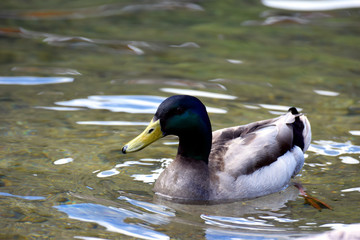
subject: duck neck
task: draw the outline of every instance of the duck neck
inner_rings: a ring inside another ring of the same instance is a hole
[[[184,159],[191,159],[203,161],[208,165],[208,160],[211,149],[212,141],[212,135],[211,126],[209,130],[207,125],[194,131],[188,133],[190,134],[184,134],[179,136],[178,156],[180,156]]]

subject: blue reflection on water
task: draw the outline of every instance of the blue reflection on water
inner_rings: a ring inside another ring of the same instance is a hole
[[[263,239],[270,240],[274,239],[275,240],[280,238],[277,236],[275,237],[260,235],[242,232],[231,231],[227,230],[215,229],[211,228],[206,230],[206,239],[209,240],[219,240],[238,239],[261,240]]]
[[[245,218],[218,216],[206,215],[202,214],[201,217],[205,222],[207,224],[211,226],[219,227],[221,228],[217,228],[209,227],[206,231],[206,240],[219,239],[278,239],[284,237],[283,233],[286,229],[275,228],[273,224],[268,223],[266,220],[256,219],[251,217]],[[256,232],[262,232],[261,234],[257,234]],[[268,234],[263,234],[266,232]]]
[[[158,218],[155,214],[144,213],[139,213],[122,208],[117,208],[109,206],[105,206],[97,204],[89,203],[80,203],[82,204],[65,205],[53,206],[57,209],[67,214],[69,218],[78,220],[86,222],[93,222],[98,224],[104,227],[108,230],[114,232],[120,233],[126,235],[137,238],[148,239],[170,239],[167,235],[136,224],[128,223],[124,222],[128,218],[136,218],[141,220],[148,219],[150,224],[155,224],[159,223]]]
[[[72,107],[85,107],[91,109],[103,109],[108,110],[114,112],[139,113],[143,113],[154,114],[161,103],[167,98],[164,97],[147,95],[110,95],[104,96],[98,95],[94,95],[87,98],[80,99],[76,99],[65,101],[56,102],[54,103],[61,106]],[[219,108],[207,107],[207,111],[211,113],[219,113],[223,114],[228,111]],[[40,107],[42,108],[51,109],[50,107]]]
[[[56,102],[55,104],[63,106],[72,107],[86,107],[92,109],[105,109],[114,112],[142,113],[155,113],[159,104],[166,98],[157,96],[149,96],[119,95],[115,95],[111,96],[110,95],[106,96],[90,96],[86,99],[75,99],[67,101]]]
[[[15,195],[8,193],[4,192],[0,192],[0,196],[13,197],[19,198],[27,200],[43,200],[47,198],[40,196],[27,196]]]
[[[360,146],[354,145],[350,142],[349,141],[344,143],[335,142],[333,141],[320,140],[318,141],[314,141],[314,143],[310,145],[309,151],[311,151],[321,155],[330,156],[336,156],[344,154],[360,154]]]
[[[73,82],[74,78],[66,77],[48,77],[28,76],[0,76],[0,84],[7,85],[32,85],[49,84],[64,83]]]
[[[175,217],[175,215],[174,210],[171,209],[163,205],[160,205],[142,201],[135,200],[124,196],[120,196],[118,199],[126,201],[134,206],[140,207],[141,208],[147,211],[151,212],[165,216],[170,217]]]
[[[206,215],[202,214],[200,217],[204,220],[206,224],[228,228],[238,229],[255,230],[266,230],[279,231],[278,229],[270,228],[268,227],[273,227],[273,225],[268,223],[264,220],[256,219],[252,219],[233,217],[218,216]]]

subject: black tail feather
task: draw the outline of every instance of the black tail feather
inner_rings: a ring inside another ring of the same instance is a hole
[[[301,115],[295,107],[291,107],[288,111],[292,113],[294,115],[298,115],[295,117],[295,121],[292,123],[293,131],[293,145],[297,145],[298,146],[303,150],[304,150],[304,139],[303,135],[304,125],[299,116],[300,115]]]
[[[290,107],[288,111],[292,113],[294,115],[299,114],[298,110],[294,107]]]

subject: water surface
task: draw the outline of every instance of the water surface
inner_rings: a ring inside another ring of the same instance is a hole
[[[32,4],[14,0],[0,3],[0,210],[0,239],[52,238],[57,239],[177,239],[286,239],[318,233],[359,222],[360,171],[360,57],[359,53],[360,21],[359,7],[351,1],[305,1],[120,1],[31,1]],[[122,155],[120,151],[122,145],[142,131],[162,100],[174,94],[189,94],[199,97],[207,107],[214,130],[277,116],[293,105],[303,110],[312,124],[313,139],[302,171],[295,179],[307,188],[308,192],[327,202],[335,209],[319,211],[305,204],[292,184],[284,191],[257,199],[206,205],[180,204],[157,198],[152,191],[152,187],[160,173],[175,157],[177,146],[177,138],[167,137],[138,153]],[[325,3],[332,9],[321,8]]]

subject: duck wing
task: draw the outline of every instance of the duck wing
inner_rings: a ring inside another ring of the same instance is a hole
[[[260,121],[241,126],[222,129],[213,132],[213,144],[209,159],[210,169],[220,172],[225,172],[235,178],[241,175],[249,175],[261,168],[269,165],[273,163],[296,145],[304,151],[308,148],[311,138],[310,124],[305,116],[298,113],[295,108],[291,108],[288,113],[277,118]],[[291,175],[296,175],[300,170],[303,164],[303,156],[302,159],[296,167]]]

